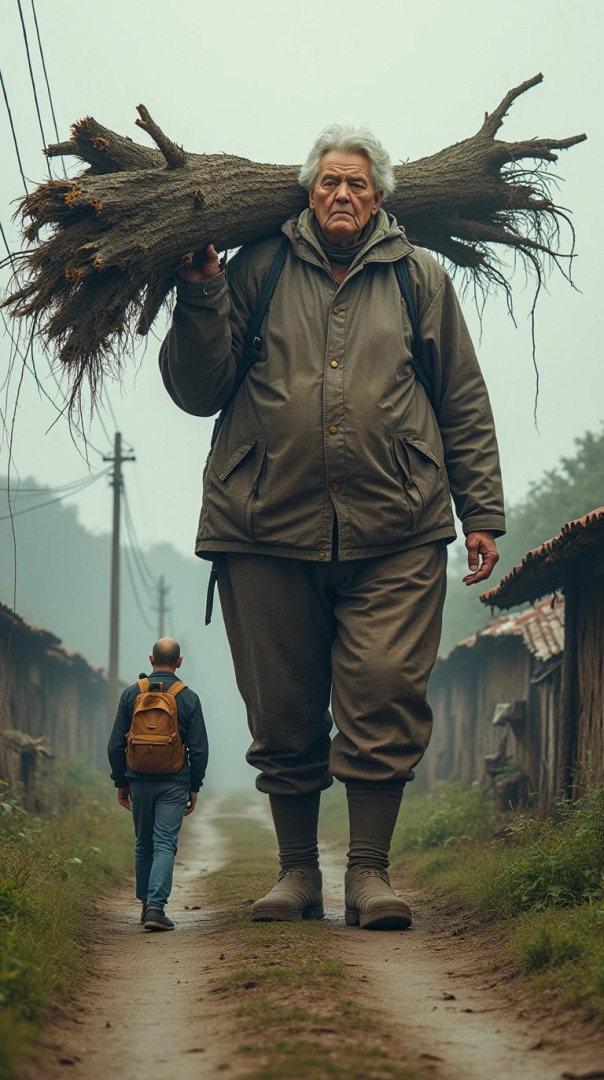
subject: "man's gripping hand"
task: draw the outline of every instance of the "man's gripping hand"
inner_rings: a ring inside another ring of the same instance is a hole
[[[493,532],[470,532],[466,538],[466,546],[468,553],[468,565],[470,573],[463,578],[464,585],[473,585],[488,578],[499,559],[495,538]]]
[[[184,280],[193,283],[199,283],[209,280],[221,272],[219,257],[213,245],[209,244],[206,249],[205,256],[202,260],[190,265],[180,268],[179,273]]]
[[[197,799],[197,793],[190,791],[189,794],[189,798],[185,808],[183,816],[187,816],[194,811],[196,805]]]

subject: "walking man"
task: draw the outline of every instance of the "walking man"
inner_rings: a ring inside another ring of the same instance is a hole
[[[308,209],[282,226],[282,236],[242,247],[224,270],[211,243],[202,262],[181,269],[172,325],[161,350],[160,365],[165,386],[179,408],[200,417],[224,410],[204,475],[204,493],[196,550],[200,557],[212,559],[239,688],[245,702],[252,739],[247,759],[260,773],[256,786],[270,797],[282,870],[275,888],[251,908],[254,919],[318,918],[323,912],[316,836],[320,794],[336,777],[346,784],[351,832],[345,888],[346,923],[367,928],[408,927],[412,918],[407,904],[389,887],[388,853],[404,787],[428,745],[432,720],[425,687],[437,653],[445,593],[447,545],[455,539],[451,495],[467,540],[470,585],[488,578],[498,558],[495,540],[505,529],[498,451],[487,391],[451,281],[437,260],[413,245],[381,204],[395,186],[388,152],[369,131],[336,124],[320,133],[298,177],[308,192]],[[260,327],[254,322],[279,252],[283,256],[278,279]]]
[[[198,696],[177,678],[176,671],[183,663],[179,643],[170,638],[163,638],[155,643],[149,659],[153,674],[148,678],[143,675],[122,693],[108,747],[108,753],[119,804],[132,812],[136,836],[135,855],[136,895],[142,905],[141,922],[146,930],[173,930],[174,924],[163,911],[170,895],[178,837],[184,816],[193,812],[204,777],[208,758],[208,744],[202,708]]]

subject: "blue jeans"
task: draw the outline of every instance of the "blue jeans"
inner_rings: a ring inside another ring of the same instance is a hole
[[[135,856],[136,896],[145,905],[163,909],[171,892],[174,862],[177,850],[177,842],[189,793],[187,784],[167,778],[154,780],[129,780],[132,799],[132,812],[136,835]]]

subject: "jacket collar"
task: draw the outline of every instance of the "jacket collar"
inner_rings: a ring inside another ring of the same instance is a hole
[[[403,228],[399,226],[395,218],[380,208],[377,215],[376,226],[371,236],[351,264],[351,268],[357,266],[362,262],[395,262],[415,249],[408,241]],[[282,231],[291,241],[295,252],[300,258],[323,265],[330,265],[317,238],[312,223],[313,213],[308,207],[296,218],[289,219],[282,227]]]

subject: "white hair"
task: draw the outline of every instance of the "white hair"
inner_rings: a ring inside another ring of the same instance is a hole
[[[322,157],[328,152],[334,150],[364,154],[369,161],[375,190],[384,192],[385,198],[393,192],[396,182],[389,155],[383,146],[366,126],[356,127],[349,124],[332,124],[325,128],[316,139],[298,175],[299,183],[309,190],[315,185]]]

